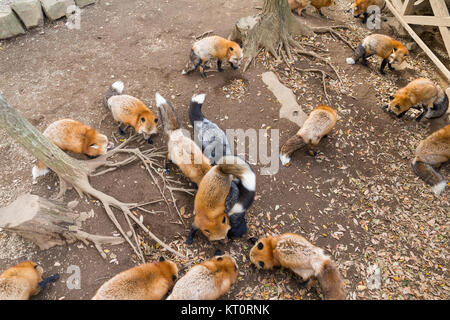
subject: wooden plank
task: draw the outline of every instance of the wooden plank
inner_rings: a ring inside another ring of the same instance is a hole
[[[414,12],[413,7],[415,0],[405,0],[401,9],[399,12],[402,15],[410,14]]]
[[[435,26],[450,27],[450,17],[443,17],[423,16],[419,16],[407,15],[402,18],[409,24],[415,24],[422,25]]]
[[[433,12],[436,17],[449,17],[449,12],[444,0],[430,0],[430,2]],[[447,52],[447,53],[450,57],[450,32],[448,27],[444,26],[440,26],[439,29],[441,33]]]
[[[399,21],[405,29],[422,49],[434,63],[446,78],[450,81],[450,72],[428,47],[420,38],[409,25],[405,22],[403,18],[396,9],[390,0],[385,0],[386,4],[390,10]]]
[[[393,0],[394,5],[396,6],[397,10],[401,10],[401,9],[403,5],[404,4],[400,1],[402,0]]]

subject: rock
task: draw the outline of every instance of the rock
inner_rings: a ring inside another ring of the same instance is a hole
[[[66,12],[68,7],[75,4],[74,0],[40,0],[46,16],[51,20],[55,20],[60,18],[66,16]]]
[[[92,4],[96,3],[97,0],[75,0],[76,5],[81,8],[86,6]]]
[[[397,36],[406,37],[404,36],[409,36],[409,34],[403,27],[399,21],[394,17],[387,17],[385,22],[393,31]]]
[[[13,37],[20,34],[24,34],[25,31],[20,22],[20,21],[14,13],[9,6],[0,6],[0,39],[5,39]]]
[[[43,25],[44,21],[44,16],[42,10],[41,5],[39,0],[16,0],[11,4],[11,8],[17,15],[23,23],[27,29],[34,27]]]
[[[415,51],[418,47],[417,43],[413,41],[414,42],[409,42],[405,44],[407,45],[405,45],[408,50],[411,51]]]

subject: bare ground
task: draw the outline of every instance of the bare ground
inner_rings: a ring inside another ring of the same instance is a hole
[[[323,141],[318,157],[313,158],[301,150],[295,154],[290,167],[282,167],[275,176],[257,176],[257,199],[248,214],[249,235],[225,244],[208,242],[200,236],[189,249],[183,244],[188,230],[179,224],[176,213],[169,214],[163,203],[150,207],[160,213],[145,216],[145,223],[161,239],[200,261],[211,256],[218,247],[233,254],[239,262],[240,279],[222,299],[320,299],[316,291],[303,289],[292,274],[283,270],[261,272],[249,265],[247,237],[282,232],[298,232],[328,251],[337,261],[351,299],[449,299],[448,264],[448,191],[438,198],[410,170],[410,161],[420,140],[447,123],[445,119],[414,121],[411,114],[399,120],[382,112],[380,108],[387,100],[388,94],[420,75],[440,81],[432,64],[417,52],[413,52],[406,70],[379,75],[377,71],[380,61],[375,58],[370,59],[369,67],[347,65],[344,60],[352,51],[341,42],[326,34],[299,40],[327,51],[315,51],[327,57],[337,67],[343,80],[341,87],[336,80],[327,83],[331,103],[338,111],[340,120],[332,135]],[[223,128],[267,128],[280,130],[280,144],[284,142],[298,130],[295,125],[278,117],[279,106],[259,76],[268,69],[277,72],[284,84],[294,90],[306,113],[324,99],[321,81],[317,75],[293,72],[261,53],[256,65],[244,74],[227,69],[223,74],[211,72],[205,81],[197,73],[187,77],[180,75],[194,37],[210,30],[227,37],[238,18],[255,13],[260,1],[217,0],[187,1],[102,1],[83,10],[81,30],[68,30],[62,21],[51,23],[24,36],[0,44],[0,93],[40,130],[59,118],[73,118],[92,126],[111,137],[118,136],[111,116],[105,116],[102,98],[107,87],[118,78],[125,82],[125,92],[140,98],[150,106],[154,106],[154,92],[159,92],[171,100],[184,125],[188,128],[187,105],[193,93],[207,93],[204,114]],[[34,299],[90,299],[102,283],[117,273],[139,263],[127,245],[107,247],[108,259],[103,260],[95,249],[78,243],[42,251],[17,236],[0,232],[0,271],[26,258],[39,262],[49,274],[60,272],[62,278]],[[31,170],[34,159],[12,141],[4,132],[0,132],[0,205],[7,205],[26,191],[49,198],[58,191],[57,177],[51,173],[36,185],[31,185]],[[94,186],[126,202],[144,202],[161,198],[158,191],[138,163],[92,180]],[[325,20],[309,10],[305,19],[313,25],[348,25],[351,29],[339,32],[356,44],[369,32],[360,22],[344,12],[349,0],[323,11],[335,20]],[[94,211],[96,216],[84,224],[87,232],[111,235],[116,231],[95,199],[83,199],[75,209],[79,211]],[[375,264],[380,268],[382,276],[381,289],[368,290],[367,285],[368,267]],[[71,280],[67,268],[73,264],[81,268],[81,289],[68,289],[65,282]],[[185,205],[188,226],[192,220],[193,197],[177,193],[180,208]],[[299,56],[295,64],[298,68],[321,67],[335,79],[332,71],[318,62]],[[150,247],[148,260],[155,260],[162,254],[171,257],[148,238],[142,238]],[[154,141],[155,146],[165,146],[165,138],[161,132]],[[67,202],[79,198],[73,190],[63,199]],[[448,177],[448,164],[440,170]],[[173,170],[186,187],[189,183]],[[258,162],[255,166],[257,173],[262,166]],[[376,32],[390,33],[386,28]]]

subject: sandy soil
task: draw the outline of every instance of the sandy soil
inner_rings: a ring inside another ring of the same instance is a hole
[[[369,67],[347,65],[344,60],[352,51],[344,44],[327,34],[301,40],[314,46],[337,67],[343,80],[340,86],[330,69],[305,57],[297,56],[295,64],[298,68],[322,67],[334,78],[327,84],[331,103],[339,112],[339,122],[333,133],[321,143],[320,154],[315,158],[302,151],[295,153],[290,168],[282,167],[275,176],[257,176],[257,199],[248,214],[249,233],[244,238],[226,243],[210,243],[200,236],[189,249],[183,244],[189,230],[178,224],[176,213],[169,214],[162,203],[151,208],[160,213],[145,216],[145,223],[160,239],[201,260],[211,256],[218,247],[233,254],[239,262],[240,279],[222,299],[319,299],[319,294],[300,286],[294,276],[286,271],[258,272],[248,261],[248,237],[271,233],[298,232],[325,249],[337,261],[351,299],[449,299],[448,266],[448,191],[438,198],[410,171],[410,162],[418,142],[447,122],[443,119],[416,123],[412,114],[400,120],[382,112],[380,108],[387,100],[387,96],[416,76],[426,76],[439,81],[435,68],[424,58],[413,51],[409,68],[382,76],[377,73],[380,60],[371,57]],[[69,30],[62,21],[50,23],[21,37],[0,43],[0,93],[40,130],[59,118],[72,118],[86,123],[111,137],[117,135],[115,124],[102,105],[103,94],[110,84],[119,79],[125,82],[125,92],[138,97],[154,109],[154,93],[158,91],[172,102],[186,129],[188,125],[187,105],[193,93],[207,93],[204,114],[223,128],[268,128],[280,130],[280,144],[284,142],[298,130],[294,124],[278,116],[279,105],[260,79],[267,68],[275,71],[286,85],[293,89],[301,106],[308,112],[324,99],[321,78],[316,75],[293,73],[283,65],[261,54],[257,64],[245,73],[228,69],[223,73],[210,73],[206,81],[198,73],[182,77],[180,71],[185,66],[194,37],[210,30],[227,37],[237,19],[257,12],[260,1],[216,0],[188,1],[124,1],[110,0],[82,9],[81,30]],[[34,299],[90,299],[102,283],[117,273],[139,263],[127,245],[107,247],[108,259],[103,260],[95,249],[78,243],[42,251],[17,236],[0,232],[0,271],[26,258],[40,262],[48,274],[60,273],[62,278]],[[26,191],[49,198],[58,191],[57,177],[52,173],[32,186],[31,174],[34,158],[0,131],[0,205],[5,206]],[[91,181],[95,187],[125,202],[144,202],[159,199],[159,193],[138,163]],[[333,20],[324,20],[309,9],[305,19],[312,25],[347,25],[351,28],[341,32],[356,45],[369,31],[345,11],[347,0],[333,7],[323,9]],[[94,210],[96,216],[83,226],[87,232],[110,235],[116,232],[97,201],[84,198],[75,209],[80,212]],[[368,267],[377,264],[383,277],[381,289],[367,290]],[[71,273],[66,272],[71,265],[79,266],[81,273],[81,289],[68,289]],[[193,197],[179,193],[178,204],[192,214]],[[151,261],[166,253],[145,238],[152,249],[147,257]],[[155,146],[165,146],[165,136],[161,132],[154,140]],[[237,83],[243,83],[242,92],[224,91]],[[66,202],[79,198],[74,190],[65,195]],[[188,187],[188,182],[174,169],[174,174]],[[448,165],[440,170],[448,177]],[[262,165],[258,162],[254,166],[258,173]]]

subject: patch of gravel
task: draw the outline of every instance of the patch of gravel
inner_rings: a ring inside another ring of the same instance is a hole
[[[0,260],[6,259],[10,260],[14,260],[23,257],[27,256],[27,259],[31,259],[35,252],[37,247],[31,242],[25,239],[14,233],[7,234],[1,231],[0,232]]]

